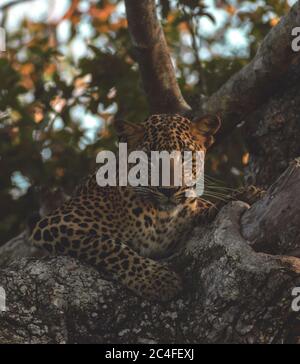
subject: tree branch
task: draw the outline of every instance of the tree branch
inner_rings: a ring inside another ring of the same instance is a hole
[[[300,285],[300,260],[296,258],[271,256],[254,252],[239,233],[239,218],[248,206],[240,202],[234,202],[223,209],[213,225],[196,229],[185,252],[185,259],[189,261],[188,267],[185,272],[186,292],[173,302],[161,304],[146,301],[134,296],[116,283],[107,282],[93,269],[67,257],[47,258],[43,260],[24,259],[16,261],[7,268],[0,270],[0,285],[6,290],[7,304],[7,311],[0,314],[0,343],[165,343],[269,343],[296,342],[299,335],[299,315],[291,310],[293,288]]]
[[[221,115],[223,122],[222,128],[218,136],[219,140],[225,134],[229,133],[234,127],[242,121],[248,113],[254,111],[274,90],[277,81],[281,79],[291,64],[300,58],[300,52],[294,52],[291,47],[292,41],[292,29],[300,25],[300,2],[298,1],[291,9],[289,13],[281,19],[278,25],[270,31],[263,41],[256,55],[252,61],[241,70],[229,79],[221,88],[204,102],[202,112]]]
[[[251,242],[251,246],[257,251],[262,251],[275,254],[291,254],[296,255],[296,251],[300,251],[300,207],[299,203],[300,189],[300,157],[292,162],[290,166],[268,190],[266,196],[261,200],[254,204],[243,216],[241,220],[242,232],[244,237]]]
[[[178,85],[163,30],[158,20],[156,12],[155,0],[147,0],[141,1],[129,0],[125,0],[129,31],[131,35],[132,42],[142,78],[143,84],[149,104],[151,113],[179,113],[184,114],[190,111],[190,107],[185,101]]]

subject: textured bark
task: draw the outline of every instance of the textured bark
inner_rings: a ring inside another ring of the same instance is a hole
[[[50,255],[45,251],[39,250],[32,246],[29,242],[27,238],[28,234],[27,229],[12,239],[4,244],[0,246],[0,267],[4,267],[13,261],[19,259],[23,257],[41,257]],[[39,216],[45,216],[63,204],[63,203],[69,196],[60,188],[54,188],[54,189],[44,186],[38,189],[34,192],[37,194],[40,208],[39,209]]]
[[[8,265],[13,261],[25,257],[42,257],[48,255],[46,252],[37,249],[30,244],[27,238],[27,232],[23,230],[23,232],[0,247],[0,267],[4,267]]]
[[[245,174],[247,183],[261,186],[265,188],[269,187],[272,182],[281,175],[288,166],[290,161],[300,156],[300,90],[299,86],[300,80],[300,61],[290,67],[287,75],[274,90],[272,97],[253,113],[248,116],[246,124],[245,137],[250,153],[250,161]]]
[[[300,260],[292,257],[274,256],[254,252],[239,233],[239,218],[248,206],[240,202],[235,202],[223,208],[213,225],[196,229],[184,254],[184,260],[189,262],[185,275],[186,285],[186,292],[178,299],[166,304],[153,303],[139,299],[117,284],[104,281],[95,270],[67,257],[48,258],[44,260],[24,259],[16,261],[6,268],[0,271],[0,285],[6,289],[8,311],[0,314],[0,343],[174,343],[218,343],[267,343],[298,342],[300,334],[299,315],[291,311],[292,289],[296,286],[300,286]]]
[[[144,87],[149,104],[151,113],[179,113],[184,114],[190,111],[190,108],[183,98],[175,76],[175,72],[162,28],[157,18],[155,0],[147,0],[141,1],[129,0],[125,0],[129,31],[131,35],[135,56],[139,65]]]
[[[250,243],[256,251],[262,251],[275,254],[287,254],[300,256],[300,206],[299,202],[300,190],[300,158],[292,162],[290,166],[280,178],[269,188],[265,197],[253,205],[243,216],[241,221],[242,225],[242,232],[244,237],[252,242]]]
[[[274,91],[278,87],[278,83],[286,73],[290,65],[299,60],[300,52],[294,52],[291,47],[292,41],[292,29],[300,25],[300,2],[298,1],[291,9],[289,13],[280,20],[279,24],[270,31],[263,41],[254,59],[241,70],[233,76],[214,94],[203,104],[202,111],[209,113],[221,115],[223,122],[222,128],[218,136],[220,140],[223,135],[228,133],[238,124],[245,120],[248,114],[253,111],[263,103]]]

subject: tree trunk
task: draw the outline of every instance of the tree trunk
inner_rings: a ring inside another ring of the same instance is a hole
[[[300,62],[298,61],[290,67],[286,76],[278,85],[274,90],[274,94],[258,109],[246,119],[246,124],[245,141],[247,142],[250,153],[250,163],[246,170],[246,180],[248,184],[253,184],[268,188],[280,175],[288,166],[290,161],[300,156],[300,90],[299,86],[300,80]]]

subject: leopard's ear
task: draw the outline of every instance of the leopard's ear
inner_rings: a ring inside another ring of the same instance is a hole
[[[120,142],[126,142],[131,144],[135,144],[139,142],[143,137],[144,133],[144,128],[143,124],[140,123],[140,124],[128,122],[123,120],[119,119],[115,120],[113,124]]]
[[[193,135],[206,141],[204,143],[207,148],[214,142],[214,137],[212,136],[217,133],[220,128],[221,124],[221,120],[219,116],[215,115],[204,115],[204,116],[196,118],[192,120],[192,131]]]
[[[204,115],[204,116],[197,118],[193,119],[192,123],[195,129],[199,132],[204,136],[212,135],[216,134],[219,129],[221,125],[221,121],[218,115]]]

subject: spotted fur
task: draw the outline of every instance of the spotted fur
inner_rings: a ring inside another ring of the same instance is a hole
[[[187,238],[196,216],[210,208],[206,203],[196,198],[186,198],[184,193],[187,187],[164,189],[157,187],[142,188],[136,187],[99,187],[96,182],[96,176],[93,172],[76,190],[73,196],[60,207],[38,221],[32,230],[31,239],[34,245],[47,249],[50,253],[65,254],[78,258],[109,274],[137,294],[145,298],[166,301],[176,296],[182,287],[182,281],[178,274],[159,262],[158,259],[171,255]],[[219,128],[219,119],[211,117],[205,117],[193,122],[179,115],[153,115],[142,124],[132,124],[120,121],[115,124],[120,141],[127,142],[130,150],[142,150],[146,152],[153,150],[205,151],[213,143],[213,136]]]

